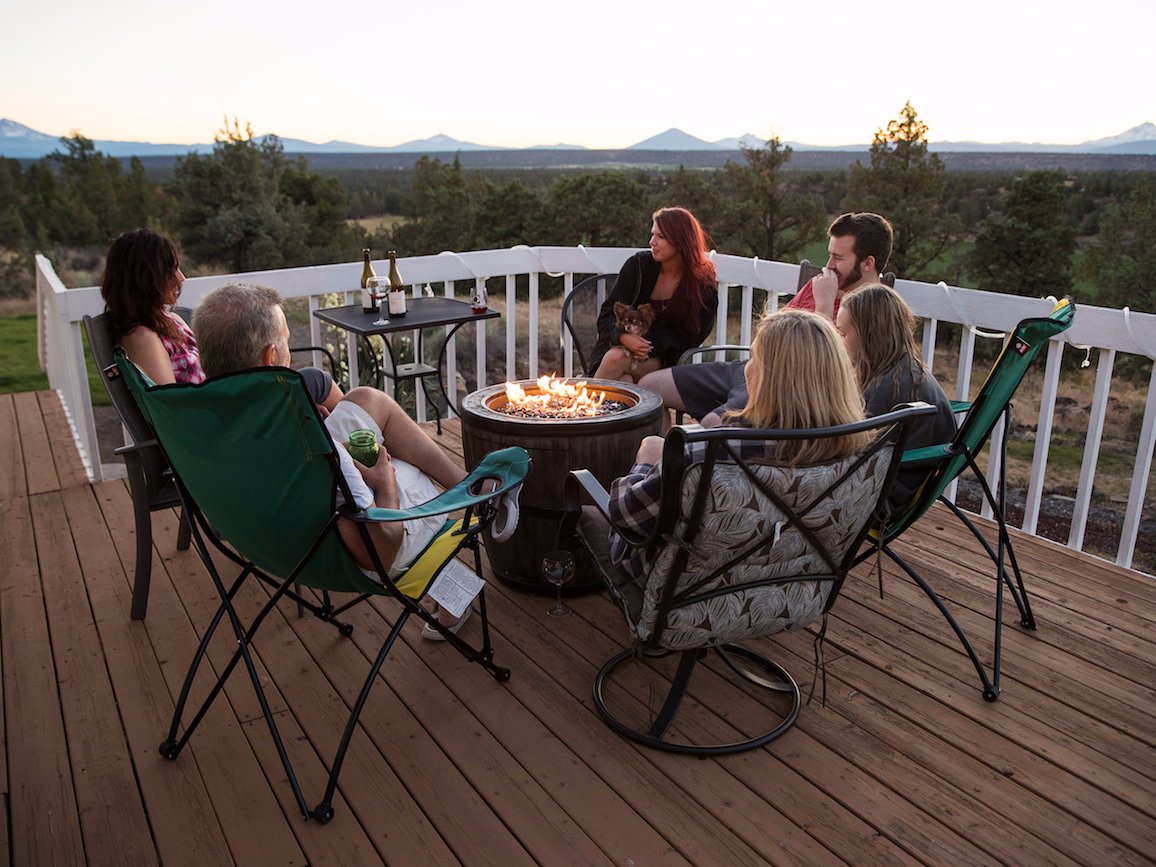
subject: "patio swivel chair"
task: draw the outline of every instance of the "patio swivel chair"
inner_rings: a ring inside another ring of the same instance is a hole
[[[860,554],[857,563],[874,556],[877,546],[923,590],[950,625],[977,671],[985,700],[996,701],[1000,692],[1002,637],[1003,591],[1006,586],[1019,612],[1021,627],[1034,630],[1037,626],[1007,528],[1005,502],[1007,439],[1010,428],[1011,401],[1031,363],[1049,341],[1072,326],[1075,304],[1067,297],[1056,304],[1048,317],[1024,319],[1016,326],[973,402],[952,402],[956,410],[966,412],[952,441],[913,450],[904,455],[901,468],[923,471],[927,475],[908,503],[891,516],[882,531],[872,530],[871,547]],[[995,567],[996,595],[991,672],[989,676],[965,631],[930,584],[895,551],[892,543],[917,522],[937,500],[944,503],[978,540]],[[978,527],[956,504],[944,496],[944,490],[966,470],[970,470],[992,510],[997,526],[997,541],[994,549]],[[1000,418],[1005,420],[1002,439],[992,447],[999,449],[999,483],[994,493],[976,461]]]
[[[585,278],[575,285],[563,304],[561,312],[562,335],[569,332],[578,355],[580,369],[574,375],[589,376],[595,372],[589,368],[594,346],[597,340],[597,323],[600,311],[607,295],[613,291],[617,278],[616,273],[606,273]],[[561,367],[565,368],[565,358]]]
[[[428,502],[405,511],[335,505],[337,493],[352,504],[333,443],[305,389],[299,374],[286,368],[262,368],[215,377],[199,385],[154,385],[118,350],[115,363],[170,459],[192,528],[192,539],[221,600],[201,639],[186,676],[161,753],[172,760],[182,751],[237,664],[244,663],[302,815],[326,823],[333,817],[333,798],[342,764],[361,711],[389,651],[412,614],[433,625],[469,661],[479,663],[501,683],[508,679],[510,670],[494,664],[484,592],[478,598],[482,640],[477,648],[440,626],[419,603],[448,562],[463,548],[472,550],[475,570],[481,572],[478,537],[493,522],[501,496],[523,481],[529,470],[529,455],[519,447],[489,453],[465,480]],[[294,600],[347,636],[353,628],[337,619],[344,610],[372,595],[393,599],[400,609],[349,712],[321,800],[312,809],[306,803],[269,706],[251,652],[263,624],[283,597]],[[465,511],[459,519],[447,518],[438,536],[400,576],[380,582],[359,569],[339,539],[338,518],[352,518],[373,557],[377,575],[387,576],[369,539],[368,524]],[[220,674],[182,728],[187,703],[214,631],[227,618],[238,646]],[[251,578],[272,589],[261,608],[246,624],[234,599]],[[335,592],[356,594],[352,601],[335,608],[329,596]],[[227,581],[222,574],[230,561],[238,573]],[[318,592],[301,594],[293,588],[301,584]],[[494,481],[493,491],[480,491],[486,479]]]
[[[102,378],[106,390],[130,442],[113,452],[124,457],[134,513],[136,545],[131,614],[133,620],[142,620],[146,617],[151,579],[152,553],[152,512],[181,506],[181,500],[166,457],[157,443],[154,433],[119,376],[108,376],[106,371],[113,367],[113,344],[105,314],[93,317],[85,315],[82,321],[97,368],[106,373]],[[187,516],[182,512],[177,539],[177,550],[188,550],[190,533]]]
[[[935,411],[921,402],[865,421],[834,428],[789,431],[734,428],[673,427],[663,448],[659,523],[645,539],[618,529],[631,545],[649,552],[649,567],[640,584],[614,565],[608,552],[608,494],[586,469],[568,475],[560,543],[585,548],[626,621],[633,644],[604,663],[594,682],[594,705],[610,727],[625,737],[659,750],[699,756],[728,754],[761,747],[792,727],[802,707],[799,686],[783,665],[742,644],[780,631],[805,628],[822,620],[815,648],[818,663],[827,617],[875,511],[890,488],[912,421]],[[770,462],[777,441],[831,437],[864,430],[876,431],[870,446],[861,453],[829,463],[793,468]],[[711,654],[723,661],[718,672],[755,692],[755,714],[732,713],[740,704],[729,683],[721,688],[714,672],[702,674],[699,692],[691,693],[691,677]],[[679,660],[674,673],[660,671],[668,656]],[[786,694],[784,700],[767,701],[763,689]],[[679,717],[680,708],[693,704],[689,724]]]

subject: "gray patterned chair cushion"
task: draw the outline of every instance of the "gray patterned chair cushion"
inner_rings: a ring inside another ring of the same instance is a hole
[[[736,464],[716,464],[702,526],[694,539],[685,568],[680,575],[669,576],[679,546],[670,542],[661,545],[641,594],[641,614],[630,626],[636,639],[646,642],[655,630],[659,605],[667,577],[677,580],[675,605],[669,610],[666,628],[658,641],[664,648],[679,650],[718,645],[808,626],[822,614],[834,582],[830,580],[806,581],[744,589],[680,605],[677,598],[688,591],[696,595],[753,580],[813,573],[826,574],[830,570],[796,527],[786,527],[783,513],[763,497]],[[807,514],[805,522],[838,565],[845,557],[877,502],[891,456],[887,447],[870,457],[842,486]],[[852,466],[857,455],[836,463],[798,468],[764,465],[754,467],[754,472],[792,508],[804,509]],[[680,516],[673,537],[684,538],[702,468],[695,464],[684,473]],[[769,541],[732,568],[698,588],[699,581],[755,541],[768,536]]]

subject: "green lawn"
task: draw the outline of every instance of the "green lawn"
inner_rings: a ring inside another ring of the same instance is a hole
[[[46,374],[39,367],[36,344],[36,314],[22,314],[0,317],[0,393],[28,392],[43,390],[49,387]],[[88,355],[89,386],[94,405],[109,405],[108,397],[90,355]]]

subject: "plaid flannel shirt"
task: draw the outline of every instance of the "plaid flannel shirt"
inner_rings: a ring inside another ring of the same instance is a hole
[[[610,523],[609,537],[612,562],[640,584],[644,584],[653,554],[651,548],[631,545],[616,529],[622,528],[642,536],[648,536],[658,524],[662,483],[661,464],[636,463],[626,475],[615,480],[610,486],[608,510]],[[763,459],[767,457],[766,442],[761,440],[731,441],[731,446],[743,461]],[[707,443],[699,441],[685,446],[685,461],[687,465],[705,458]],[[730,462],[729,455],[719,455],[719,461]]]

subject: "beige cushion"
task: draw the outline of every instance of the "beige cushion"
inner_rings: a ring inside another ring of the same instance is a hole
[[[641,611],[631,620],[636,638],[648,641],[656,626],[658,604],[668,577],[677,581],[676,594],[691,588],[758,538],[770,538],[738,565],[694,590],[698,594],[761,578],[830,572],[823,560],[813,552],[803,534],[796,527],[786,528],[784,514],[763,498],[738,465],[719,464],[715,467],[703,520],[682,575],[669,576],[679,546],[667,543],[660,546],[641,594]],[[822,613],[834,583],[828,579],[740,590],[672,608],[660,644],[674,651],[733,642],[811,625]],[[890,459],[890,449],[885,448],[868,459],[839,489],[808,514],[805,521],[838,565],[875,507]],[[755,467],[755,473],[792,508],[803,508],[850,468],[857,455],[836,463],[795,469],[764,465]],[[684,475],[681,514],[675,527],[674,538],[684,537],[702,465],[694,465]]]

